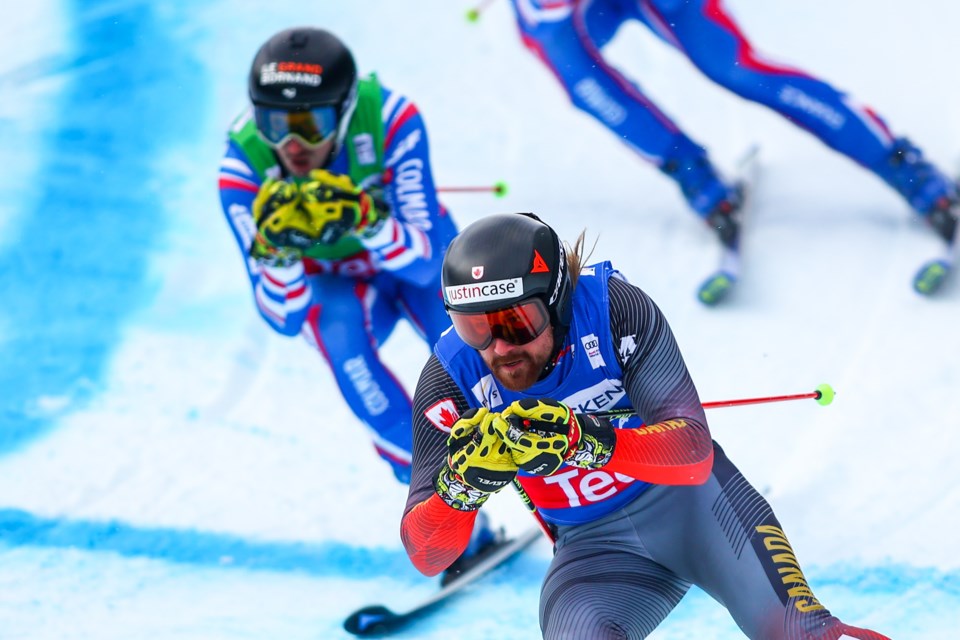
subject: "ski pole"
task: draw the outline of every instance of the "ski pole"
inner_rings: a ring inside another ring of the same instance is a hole
[[[502,181],[498,181],[492,185],[468,186],[446,186],[437,187],[436,190],[439,193],[443,193],[462,192],[460,193],[471,192],[475,193],[482,192],[488,192],[492,193],[497,197],[503,197],[507,192],[507,187],[506,183]]]
[[[796,394],[716,401],[702,403],[703,409],[709,409],[787,401],[806,399],[815,399],[822,407],[831,404],[835,396],[835,392],[829,384],[824,383],[818,386],[814,391]],[[604,418],[622,417],[636,414],[633,409],[621,409],[595,414]]]
[[[514,477],[512,484],[524,505],[537,522],[544,534],[552,543],[556,541],[556,537],[552,528],[544,519],[518,479]]]
[[[703,403],[703,407],[707,409],[777,402],[805,399],[815,399],[822,406],[826,406],[832,403],[835,393],[830,384],[821,384],[815,390],[811,392],[788,395],[751,398]]]
[[[820,385],[812,392],[784,395],[708,402],[701,405],[706,409],[718,408],[806,399],[815,399],[822,407],[831,404],[836,393],[829,384],[824,383]],[[546,536],[552,543],[556,543],[556,536],[550,524],[546,522],[516,476],[512,482],[513,486],[524,505],[535,519]],[[631,409],[624,409],[594,414],[605,418],[620,417],[635,415],[635,411]]]

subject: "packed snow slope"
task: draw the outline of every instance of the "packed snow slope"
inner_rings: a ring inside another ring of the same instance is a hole
[[[495,211],[535,211],[571,240],[585,227],[597,259],[610,259],[666,312],[704,401],[805,392],[826,381],[838,392],[829,408],[807,400],[709,412],[714,437],[774,506],[820,599],[842,619],[901,638],[954,639],[960,620],[960,561],[955,540],[960,521],[960,288],[955,281],[936,299],[922,299],[909,288],[914,268],[939,249],[935,238],[880,181],[774,114],[720,90],[640,25],[627,25],[610,45],[610,56],[727,169],[750,144],[761,145],[761,170],[746,223],[744,277],[728,304],[709,310],[695,300],[695,288],[719,257],[717,242],[686,208],[675,187],[593,121],[573,109],[550,74],[519,43],[507,1],[493,1],[475,25],[463,19],[469,4],[450,0],[318,2],[186,2],[38,0],[4,16],[0,45],[0,381],[0,636],[7,638],[344,638],[340,623],[350,610],[376,601],[399,609],[437,587],[410,567],[397,536],[405,492],[373,452],[368,435],[342,402],[323,360],[300,340],[276,336],[258,319],[238,253],[219,209],[215,180],[226,128],[245,103],[247,70],[257,46],[278,29],[308,23],[335,31],[352,47],[359,66],[415,100],[427,122],[439,185],[510,184],[507,197],[449,194],[443,198],[461,226]],[[759,50],[826,78],[877,110],[897,133],[909,135],[935,162],[952,169],[960,159],[960,88],[954,78],[960,4],[939,0],[914,3],[814,0],[798,3],[731,0],[727,3]],[[537,599],[550,548],[542,542],[401,638],[538,638]],[[723,609],[695,589],[654,635],[659,638],[741,637]],[[385,356],[412,390],[428,349],[404,325],[386,345]],[[503,494],[489,503],[495,521],[515,533],[530,524],[514,495]]]

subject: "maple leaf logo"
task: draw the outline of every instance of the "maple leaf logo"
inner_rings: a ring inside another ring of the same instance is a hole
[[[424,416],[438,429],[446,433],[450,432],[453,425],[459,418],[459,413],[452,398],[444,398],[431,406],[424,411]]]
[[[439,420],[447,427],[452,427],[457,420],[458,419],[456,413],[447,409],[446,407],[441,407],[439,416]]]

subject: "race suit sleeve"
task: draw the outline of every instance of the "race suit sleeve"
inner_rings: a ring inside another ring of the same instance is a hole
[[[430,231],[440,222],[439,217],[448,215],[438,201],[430,161],[429,145],[424,122],[414,103],[397,93],[384,89],[384,195],[392,213],[375,235],[361,240],[366,248],[376,259],[381,269],[392,272],[395,276],[418,286],[429,284],[439,271],[442,258],[442,247],[435,247]]]
[[[252,204],[259,190],[261,181],[240,148],[230,140],[220,166],[219,187],[222,209],[242,255],[257,307],[261,315],[274,330],[284,335],[293,336],[298,334],[306,317],[311,296],[310,287],[305,277],[303,263],[299,260],[288,266],[265,266],[250,257],[250,250],[256,231],[252,210]]]
[[[651,483],[680,485],[701,484],[709,477],[713,461],[712,440],[702,405],[695,387],[667,321],[658,307],[642,290],[617,277],[612,277],[609,281],[611,331],[624,375],[624,386],[637,414],[645,420],[645,427],[616,430],[616,444],[611,460],[603,469],[625,474]]]
[[[464,512],[452,508],[440,499],[434,488],[434,480],[446,463],[447,451],[446,442],[450,427],[468,407],[464,396],[433,354],[420,375],[413,402],[413,451],[412,474],[407,501],[401,524],[401,539],[414,566],[425,575],[434,576],[446,568],[467,548],[477,511]]]

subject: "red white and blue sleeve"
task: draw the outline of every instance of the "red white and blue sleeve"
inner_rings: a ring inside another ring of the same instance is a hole
[[[392,214],[374,236],[362,239],[364,246],[372,255],[380,268],[417,285],[425,285],[434,279],[440,267],[442,248],[435,246],[436,234],[430,233],[438,224],[439,217],[446,214],[438,201],[431,167],[428,139],[424,123],[416,106],[404,96],[384,88],[382,112],[385,132],[384,145],[384,195]]]
[[[308,311],[312,294],[305,276],[303,263],[299,260],[288,266],[266,266],[250,257],[250,250],[256,231],[252,210],[252,204],[260,187],[261,180],[253,169],[243,151],[231,140],[220,165],[219,187],[222,209],[243,257],[258,311],[271,327],[283,335],[294,336],[299,333]]]

